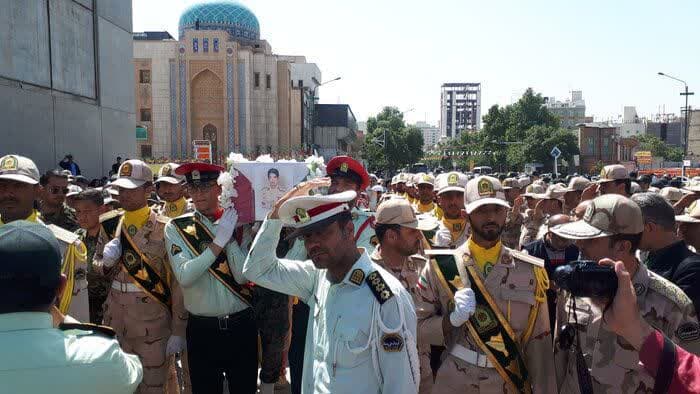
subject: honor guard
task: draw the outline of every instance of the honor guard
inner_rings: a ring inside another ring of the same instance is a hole
[[[44,225],[18,219],[0,228],[0,295],[3,307],[0,313],[0,343],[3,355],[0,359],[0,377],[2,384],[0,391],[7,393],[133,393],[142,378],[142,368],[137,356],[125,353],[114,338],[114,333],[110,328],[84,324],[60,324],[56,329],[52,322],[51,310],[66,283],[66,277],[61,275],[62,258],[58,241]]]
[[[193,211],[191,204],[185,197],[185,185],[184,187],[185,178],[177,173],[178,164],[172,163],[167,163],[159,169],[158,177],[155,181],[157,196],[164,202],[160,210],[159,214],[170,218],[174,218]]]
[[[429,174],[417,174],[414,180],[414,184],[416,185],[418,193],[418,197],[413,205],[414,209],[417,214],[431,214],[435,215],[435,211],[438,207],[435,202],[434,183],[435,180],[433,176]]]
[[[512,249],[518,249],[521,230],[522,219],[519,202],[518,198],[521,193],[520,184],[516,178],[507,178],[502,181],[502,187],[505,193],[506,201],[513,207],[508,211],[505,225],[502,236],[502,241],[505,246]]]
[[[472,231],[468,241],[457,250],[439,250],[427,251],[433,257],[425,267],[419,279],[418,292],[423,302],[433,305],[432,312],[418,318],[420,338],[426,337],[434,344],[443,342],[447,354],[436,375],[433,392],[438,393],[556,393],[556,386],[553,370],[552,343],[545,292],[549,285],[542,260],[503,246],[500,239],[508,207],[499,181],[494,177],[481,176],[469,181],[466,187],[465,204]]]
[[[438,203],[443,214],[440,224],[435,236],[434,246],[437,247],[454,249],[465,243],[469,236],[469,229],[467,220],[462,214],[464,207],[464,192],[467,181],[466,175],[458,172],[450,172],[445,174],[441,174],[437,180],[437,190]]]
[[[194,202],[195,211],[178,217],[170,221],[165,230],[166,245],[173,272],[183,291],[185,306],[190,315],[187,324],[187,347],[189,367],[193,393],[222,393],[224,372],[229,386],[241,393],[255,393],[258,357],[257,331],[253,313],[251,288],[241,272],[246,255],[234,233],[237,225],[237,215],[234,209],[224,210],[218,205],[222,187],[217,184],[218,177],[224,169],[220,166],[203,163],[186,163],[177,168],[176,174],[186,178],[187,191]]]
[[[437,221],[431,216],[423,215],[417,218],[410,204],[402,199],[393,199],[381,205],[377,212],[375,229],[379,243],[374,251],[370,256],[373,262],[380,266],[395,277],[411,295],[415,306],[417,317],[432,309],[432,304],[424,303],[417,293],[417,287],[420,274],[428,260],[419,253],[423,247],[422,243],[423,239],[422,232],[434,230],[437,226]],[[433,375],[430,362],[431,348],[426,338],[418,335],[418,346],[420,362],[420,393],[430,393],[432,389]]]
[[[416,393],[419,382],[419,364],[416,345],[415,316],[410,295],[392,275],[371,261],[366,251],[357,248],[353,235],[355,231],[352,221],[350,204],[356,197],[355,191],[326,195],[310,196],[304,191],[291,191],[278,201],[259,231],[244,266],[244,275],[257,284],[277,291],[296,296],[310,307],[303,373],[302,393]],[[302,235],[310,260],[296,261],[277,258],[275,253],[283,223],[297,229],[290,237]]]
[[[153,174],[147,164],[140,160],[127,160],[119,167],[118,176],[112,185],[119,188],[119,200],[125,212],[104,222],[97,247],[93,264],[102,269],[111,280],[111,288],[105,304],[104,324],[112,326],[123,349],[139,356],[144,368],[143,380],[136,393],[163,393],[173,355],[184,350],[187,318],[181,290],[171,271],[165,246],[164,231],[168,219],[159,215],[146,204],[152,187]]]
[[[618,194],[606,194],[592,200],[581,220],[553,227],[551,231],[560,237],[575,240],[584,259],[597,261],[606,258],[623,262],[631,276],[641,316],[645,321],[681,347],[696,354],[700,353],[700,330],[695,309],[692,302],[677,286],[649,270],[634,257],[644,230],[642,211],[633,200]],[[593,392],[598,393],[619,393],[651,391],[655,385],[654,377],[646,373],[639,361],[639,354],[626,340],[607,329],[606,323],[602,317],[605,306],[589,298],[573,297],[567,292],[562,292],[557,298],[557,325],[555,341],[555,363],[560,392],[573,393]]]

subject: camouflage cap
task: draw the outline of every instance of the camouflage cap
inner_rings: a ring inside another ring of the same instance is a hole
[[[375,222],[377,225],[382,224],[394,224],[423,231],[429,231],[434,229],[438,226],[438,222],[434,217],[427,215],[416,216],[410,203],[404,199],[398,198],[386,201],[380,205],[376,213]]]
[[[470,180],[467,184],[465,194],[465,207],[467,214],[471,214],[475,210],[481,206],[490,204],[499,205],[507,208],[511,207],[505,199],[505,195],[499,180],[496,178],[488,176],[480,176]]]
[[[450,191],[464,192],[468,181],[466,175],[462,173],[453,171],[449,173],[441,174],[436,181],[437,195]]]
[[[502,188],[505,190],[509,189],[518,188],[518,189],[521,187],[519,182],[518,179],[514,178],[506,178],[501,182],[502,184]]]
[[[589,186],[592,182],[586,178],[582,177],[578,176],[580,177],[574,177],[570,180],[567,188],[566,191],[582,191]]]
[[[685,193],[679,188],[667,186],[660,190],[659,194],[670,203],[673,205],[677,202],[683,197]]]
[[[18,155],[6,155],[0,159],[0,179],[6,179],[34,185],[39,184],[40,175],[36,164],[30,159],[26,157]]]
[[[558,200],[563,201],[564,195],[566,193],[567,189],[563,186],[559,184],[553,184],[548,187],[545,193],[536,195],[534,198],[540,199],[553,200]]]
[[[614,165],[609,165],[604,167],[601,171],[599,180],[596,182],[601,183],[610,182],[612,181],[629,179],[629,173],[627,169],[622,165],[616,164]]]
[[[525,197],[537,198],[541,198],[540,196],[546,192],[545,187],[540,184],[533,184],[535,183],[528,185],[526,188],[526,192],[521,195]]]
[[[688,223],[700,223],[700,204],[696,201],[691,204],[691,206],[687,209],[687,213],[682,215],[678,215],[674,218],[677,222]]]
[[[615,194],[606,194],[592,200],[581,220],[553,227],[551,231],[564,238],[571,239],[590,239],[610,236],[620,234],[638,234],[643,232],[644,226],[641,210],[637,204],[629,198]]]

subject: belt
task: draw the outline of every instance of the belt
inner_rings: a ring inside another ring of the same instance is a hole
[[[211,317],[209,316],[204,316],[196,315],[189,313],[189,321],[200,321],[203,323],[217,325],[219,330],[227,330],[234,327],[238,323],[246,319],[252,319],[253,315],[252,308],[249,307],[242,311],[228,315]]]
[[[486,368],[494,368],[493,364],[489,361],[487,356],[483,354],[471,350],[459,344],[455,344],[453,348],[450,350],[450,354],[455,357],[468,363],[479,367]]]
[[[127,283],[114,280],[111,285],[112,289],[118,290],[124,293],[133,292],[144,292],[141,288],[136,285],[132,283]]]

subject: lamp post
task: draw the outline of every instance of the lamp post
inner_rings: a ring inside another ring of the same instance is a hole
[[[316,101],[318,97],[316,97],[316,92],[319,87],[327,84],[341,79],[340,76],[322,83],[314,77],[311,78],[315,84],[314,88],[312,90],[312,99],[311,124],[309,134],[308,132],[305,139],[305,143],[311,147],[315,144],[314,138],[315,120],[315,112]]]
[[[688,95],[694,95],[694,92],[689,92],[687,84],[685,81],[670,75],[666,74],[662,72],[658,72],[658,75],[666,77],[675,80],[684,84],[684,92],[679,93],[681,96],[685,96],[685,108],[684,106],[685,114],[685,136],[683,146],[684,158],[687,154],[688,149],[689,131],[689,120]]]

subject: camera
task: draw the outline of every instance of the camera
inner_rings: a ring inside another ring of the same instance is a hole
[[[589,260],[577,260],[563,266],[557,267],[554,272],[554,282],[561,288],[570,292],[573,296],[578,297],[605,298],[612,300],[616,293],[618,285],[618,280],[613,268],[609,266],[601,266],[597,262]]]

